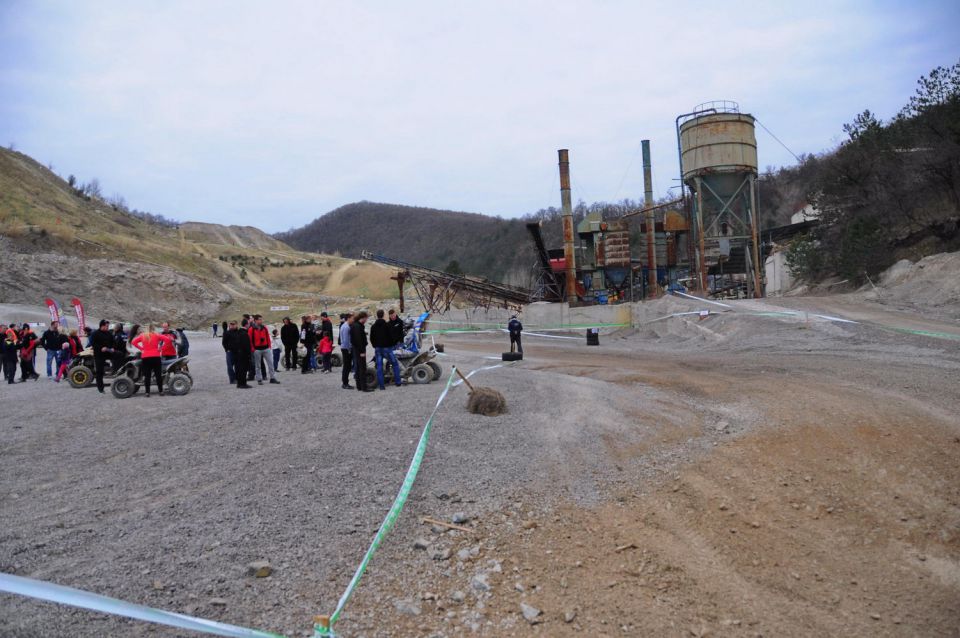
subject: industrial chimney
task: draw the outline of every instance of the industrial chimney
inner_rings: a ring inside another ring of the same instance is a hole
[[[562,221],[566,278],[565,286],[567,302],[571,304],[576,303],[577,299],[576,284],[576,272],[574,242],[574,230],[572,212],[571,194],[568,149],[558,149],[562,211]]]

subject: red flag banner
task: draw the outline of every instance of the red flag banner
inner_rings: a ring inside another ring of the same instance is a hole
[[[78,322],[78,333],[82,336],[86,336],[85,327],[85,314],[83,305],[79,298],[74,297],[71,302],[73,304],[76,314]]]
[[[46,298],[45,301],[46,306],[47,306],[51,321],[51,323],[59,321],[59,309],[55,301],[50,298]]]

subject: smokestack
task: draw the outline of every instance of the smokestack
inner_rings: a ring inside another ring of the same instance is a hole
[[[656,296],[658,283],[657,279],[656,252],[655,216],[654,211],[650,210],[645,215],[647,243],[648,267],[648,294],[652,297]],[[654,207],[650,149],[650,140],[642,140],[642,153],[645,202],[644,207],[648,209]]]
[[[574,246],[574,233],[572,212],[568,149],[558,149],[561,194],[564,253],[566,273],[566,297],[569,304],[577,302],[575,257]]]

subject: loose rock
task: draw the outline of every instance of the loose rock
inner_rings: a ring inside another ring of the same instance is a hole
[[[247,566],[247,575],[259,578],[265,578],[270,576],[273,571],[271,564],[265,560],[259,560],[249,563]]]
[[[521,602],[520,605],[521,615],[531,624],[536,624],[542,621],[540,617],[542,613],[541,610],[525,603]]]
[[[399,600],[395,602],[395,607],[399,613],[414,616],[419,616],[421,613],[421,608],[419,604],[410,600]]]

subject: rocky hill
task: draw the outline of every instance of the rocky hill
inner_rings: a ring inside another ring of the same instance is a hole
[[[195,324],[231,313],[237,305],[247,311],[267,305],[281,304],[310,309],[319,296],[385,296],[394,290],[385,269],[374,264],[298,251],[255,228],[201,223],[163,224],[132,214],[97,197],[87,196],[35,160],[21,153],[0,149],[0,249],[10,276],[0,278],[0,304],[42,305],[43,298],[51,295],[63,302],[77,295],[84,299],[92,316],[99,315],[143,321],[169,319]]]

